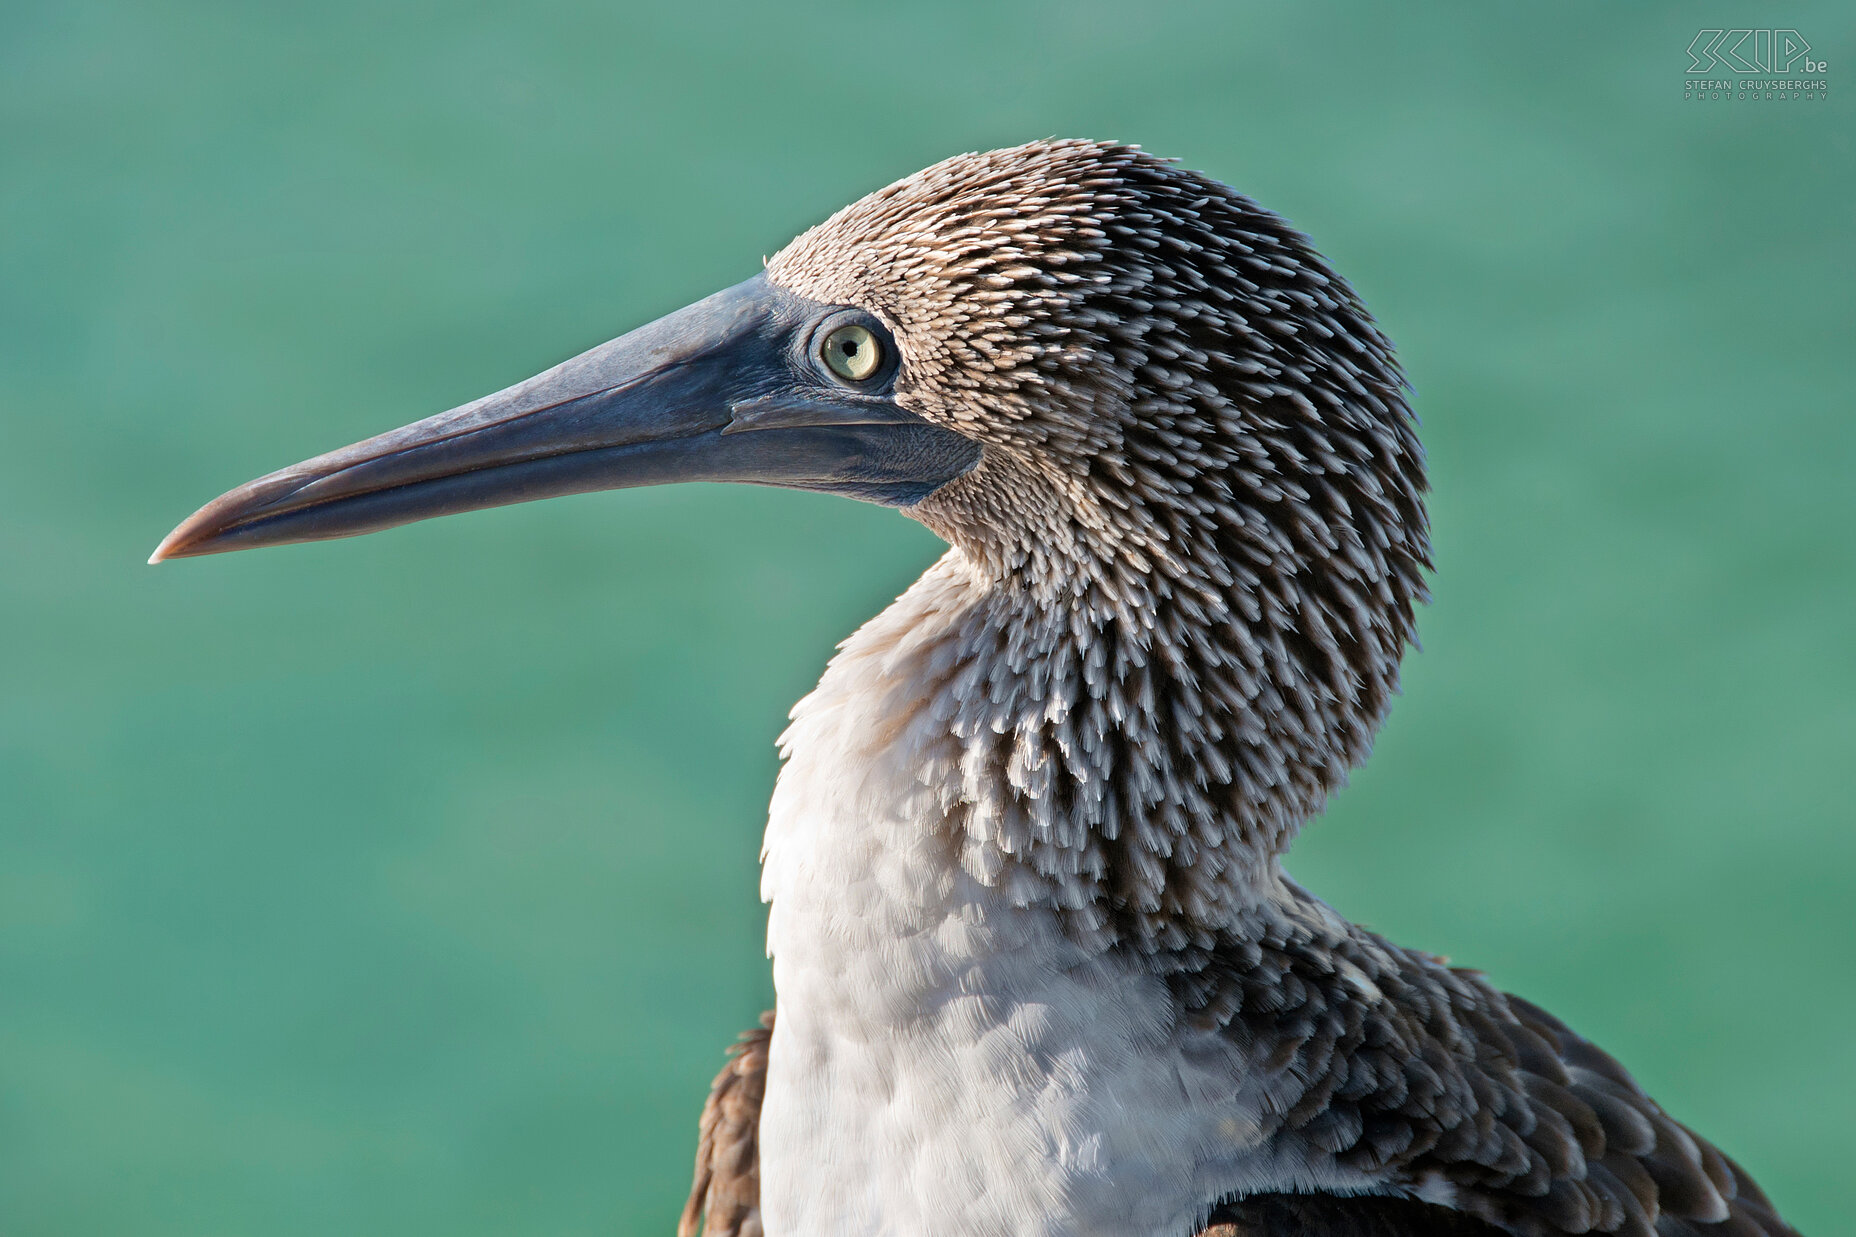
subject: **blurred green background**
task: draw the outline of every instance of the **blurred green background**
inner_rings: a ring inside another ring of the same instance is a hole
[[[1851,23],[1835,5],[1743,6],[1707,20],[1796,27],[1830,63],[1830,101],[1684,102],[1685,49],[1702,20],[1683,7],[1484,8],[1395,15],[1378,6],[977,4],[905,12],[866,6],[89,3],[8,0],[0,12],[0,1222],[5,1234],[665,1234],[683,1195],[699,1103],[724,1045],[770,1001],[754,862],[782,716],[843,636],[937,555],[931,535],[891,512],[803,494],[710,486],[598,495],[460,517],[352,541],[145,568],[157,538],[201,501],[262,472],[483,394],[732,281],[834,207],[947,154],[1056,134],[1135,140],[1238,185],[1309,230],[1402,345],[1435,464],[1436,598],[1378,755],[1294,854],[1295,874],[1357,920],[1492,973],[1619,1054],[1666,1106],[1741,1157],[1806,1231],[1830,1232],[1853,1211],[1856,837],[1856,538]]]

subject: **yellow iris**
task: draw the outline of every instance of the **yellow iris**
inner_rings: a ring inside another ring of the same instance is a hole
[[[827,335],[822,348],[823,358],[828,367],[838,376],[849,381],[863,381],[872,376],[882,363],[882,346],[874,334],[863,325],[845,324],[834,329]]]

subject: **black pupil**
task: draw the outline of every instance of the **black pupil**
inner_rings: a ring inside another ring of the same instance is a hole
[[[855,357],[859,350],[859,345],[857,341],[853,339],[845,339],[841,344],[841,349],[846,357]]]

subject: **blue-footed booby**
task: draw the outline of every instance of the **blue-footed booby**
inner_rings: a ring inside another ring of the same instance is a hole
[[[1193,1234],[1772,1237],[1794,1233],[1734,1161],[1666,1114],[1615,1060],[1533,1004],[1349,922],[1285,874],[1283,852],[1367,752],[1391,700],[1430,566],[1423,457],[1394,351],[1347,282],[1286,222],[1223,184],[1122,144],[1052,140],[944,161],[858,201],[793,241],[750,279],[487,398],[258,479],[205,506],[161,543],[156,559],[364,533],[434,515],[574,492],[690,480],[740,481],[837,493],[894,507],[938,533],[951,548],[892,605],[848,639],[791,718],[762,850],[777,1009],[724,1069],[703,1116],[696,1186],[683,1231],[792,1237],[1189,1237]]]

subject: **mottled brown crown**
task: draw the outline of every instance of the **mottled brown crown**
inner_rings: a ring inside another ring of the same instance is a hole
[[[767,264],[771,279],[816,300],[864,307],[890,326],[902,355],[897,402],[985,444],[980,464],[912,509],[995,585],[1000,649],[970,652],[996,658],[989,717],[970,721],[971,743],[997,742],[998,786],[1016,802],[980,806],[1012,855],[1065,880],[1095,880],[1109,912],[1190,924],[1218,914],[1217,875],[1252,854],[1273,855],[1365,754],[1388,705],[1429,562],[1423,460],[1393,350],[1345,281],[1284,221],[1222,184],[1125,145],[1057,140],[950,159],[860,200],[800,237]]]

